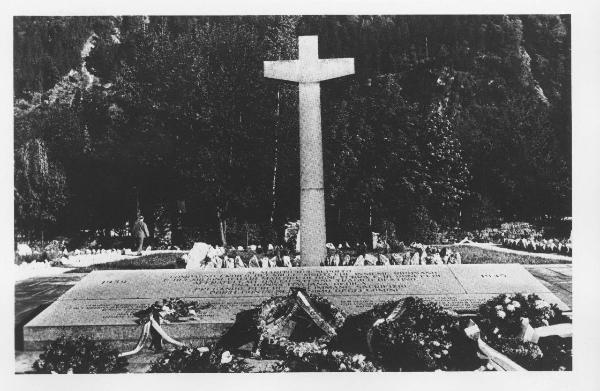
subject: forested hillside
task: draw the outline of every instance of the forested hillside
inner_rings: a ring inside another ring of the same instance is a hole
[[[552,15],[470,16],[302,16],[230,17],[18,17],[14,18],[15,202],[15,232],[30,238],[118,227],[135,217],[137,205],[152,225],[181,225],[186,235],[211,242],[241,243],[251,225],[259,239],[281,240],[283,223],[299,218],[299,175],[297,86],[263,78],[263,60],[297,59],[297,35],[319,35],[319,57],[356,57],[356,75],[322,83],[323,125],[328,241],[355,241],[374,230],[395,229],[399,240],[421,239],[437,230],[460,225],[469,229],[499,222],[571,215],[571,118],[570,17]]]

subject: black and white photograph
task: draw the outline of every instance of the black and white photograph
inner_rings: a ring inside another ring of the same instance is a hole
[[[576,18],[568,8],[534,12],[401,12],[401,6],[394,12],[205,12],[195,12],[88,13],[14,13],[10,16],[12,53],[6,52],[10,92],[7,183],[7,226],[9,287],[14,293],[14,323],[9,316],[7,345],[14,342],[12,374],[23,380],[49,374],[133,374],[152,379],[158,374],[252,374],[261,377],[314,373],[310,379],[318,383],[322,372],[392,372],[401,383],[402,373],[460,372],[474,376],[493,376],[492,372],[577,373],[577,363],[589,353],[573,347],[576,323],[595,328],[598,293],[573,276],[574,266],[599,260],[579,249],[581,225],[593,210],[576,206],[574,181],[589,199],[598,199],[596,177],[586,190],[584,181],[600,175],[592,163],[574,163],[575,156],[598,153],[575,148],[574,128],[580,126],[579,144],[597,145],[597,123],[574,118],[587,103],[574,93],[578,62],[573,59]],[[582,46],[597,54],[597,35]],[[588,349],[595,356],[599,337],[590,337]]]

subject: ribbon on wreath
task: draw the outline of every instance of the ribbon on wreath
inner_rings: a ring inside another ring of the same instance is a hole
[[[144,346],[149,336],[150,332],[152,328],[166,341],[176,346],[185,346],[185,344],[176,340],[169,336],[159,324],[156,320],[151,317],[143,326],[142,331],[140,337],[136,346],[133,350],[121,353],[117,356],[121,357],[125,357],[133,355],[138,353]]]
[[[391,322],[401,317],[406,310],[406,301],[404,301],[396,304],[394,308],[386,318],[380,318],[375,321],[372,326],[367,333],[367,344],[369,352],[373,353],[372,342],[373,331],[375,327],[379,326],[379,325],[387,322]]]
[[[301,290],[296,291],[296,304],[308,314],[311,319],[322,331],[326,333],[329,338],[336,337],[337,333],[334,327],[330,323],[326,321],[320,313],[314,307],[306,296]]]
[[[468,327],[464,329],[465,333],[469,339],[471,339],[477,342],[479,351],[477,354],[481,359],[487,359],[494,369],[498,371],[527,371],[525,369],[501,353],[491,347],[482,340],[480,335],[481,333],[479,327],[471,318],[469,321]]]
[[[275,334],[278,330],[281,327],[292,318],[298,308],[298,307],[297,303],[295,303],[290,311],[286,314],[285,315],[275,319],[271,322],[267,324],[265,330],[266,334]]]
[[[551,336],[557,336],[564,338],[572,337],[572,323],[567,323],[557,324],[549,326],[545,326],[537,328],[533,328],[530,324],[528,318],[521,318],[521,332],[519,336],[523,341],[537,343],[540,338]]]
[[[316,325],[330,338],[336,337],[337,333],[335,329],[319,312],[310,301],[301,288],[292,288],[292,295],[294,303],[291,309],[284,315],[274,320],[269,324],[267,325],[266,330],[268,334],[272,334],[295,315],[298,310],[302,310],[313,322]]]

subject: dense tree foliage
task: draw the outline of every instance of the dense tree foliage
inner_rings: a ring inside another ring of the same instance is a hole
[[[262,61],[297,58],[297,35],[319,34],[319,57],[356,57],[356,75],[323,83],[322,91],[328,234],[330,241],[363,241],[370,231],[394,227],[400,240],[422,239],[433,230],[460,224],[469,228],[506,219],[534,219],[543,216],[563,216],[571,214],[570,17],[549,15],[495,16],[325,16],[209,17],[15,17],[15,232],[36,236],[121,227],[141,209],[153,226],[155,215],[199,239],[214,242],[244,243],[249,224],[259,229],[259,236],[272,242],[280,239],[284,222],[298,218],[299,190],[297,86],[263,78]]]

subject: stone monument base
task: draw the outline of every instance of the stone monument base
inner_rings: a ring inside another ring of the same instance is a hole
[[[308,293],[325,297],[349,314],[361,313],[382,302],[413,296],[433,301],[464,314],[474,314],[480,304],[501,293],[533,293],[567,311],[568,307],[519,264],[486,265],[472,265],[344,267],[319,267],[256,269],[183,270],[179,269],[148,270],[94,271],[83,279],[24,327],[24,350],[38,350],[60,336],[89,336],[98,341],[109,341],[122,350],[134,349],[142,330],[134,314],[163,299],[180,298],[187,302],[196,302],[197,320],[187,320],[183,322],[164,323],[162,327],[171,336],[180,341],[200,346],[219,339],[235,323],[237,313],[250,309],[271,297],[287,295],[293,287],[304,287]]]

